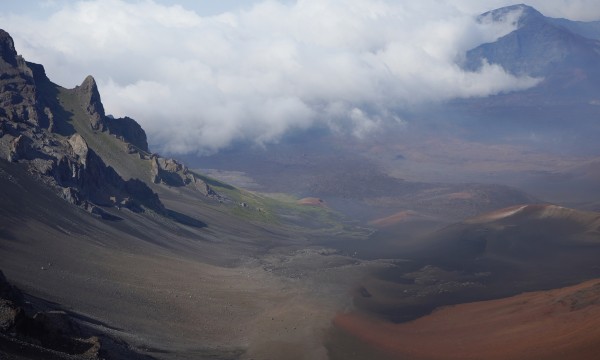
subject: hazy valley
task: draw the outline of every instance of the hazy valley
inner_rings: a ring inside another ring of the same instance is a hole
[[[7,31],[0,31],[0,271],[0,359],[40,359],[593,359],[600,350],[600,155],[597,140],[600,133],[600,23],[551,18],[524,4],[486,12],[475,19],[480,25],[512,21],[513,30],[489,43],[480,43],[457,59],[455,67],[465,74],[484,73],[486,66],[497,66],[529,86],[482,96],[464,96],[394,108],[401,121],[380,123],[376,130],[358,136],[325,123],[282,135],[278,141],[254,143],[243,139],[217,151],[157,154],[161,140],[147,135],[141,120],[110,115],[95,77],[89,76],[73,89],[52,82],[43,66],[24,59]]]

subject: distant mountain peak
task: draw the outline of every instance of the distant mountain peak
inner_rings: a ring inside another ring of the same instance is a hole
[[[536,23],[545,18],[545,16],[533,7],[525,4],[518,4],[504,7],[483,13],[478,18],[479,21],[491,20],[495,22],[506,21],[512,17],[515,17],[513,21],[515,21],[518,28],[532,23]]]
[[[92,75],[88,75],[84,80],[80,86],[83,88],[88,89],[89,89],[89,91],[99,95],[99,94],[96,82],[93,76]]]
[[[543,16],[539,11],[532,7],[528,5],[524,4],[517,4],[503,7],[486,12],[479,16],[485,16],[490,15],[499,17],[505,14],[510,13],[517,11],[521,11],[524,15]]]
[[[597,69],[600,51],[600,43],[592,39],[583,37],[580,33],[593,33],[593,23],[587,27],[585,22],[577,23],[567,20],[557,23],[556,19],[548,18],[532,7],[522,4],[497,9],[483,14],[477,19],[481,22],[510,22],[516,26],[515,30],[491,43],[483,44],[467,52],[466,57],[465,68],[474,71],[478,70],[486,60],[489,64],[498,64],[512,74],[519,76],[531,76],[545,78],[544,86],[550,86],[556,89],[560,89],[568,85],[572,91],[575,86],[582,94],[597,90],[596,82],[592,79],[599,75]],[[576,74],[585,74],[577,77]]]

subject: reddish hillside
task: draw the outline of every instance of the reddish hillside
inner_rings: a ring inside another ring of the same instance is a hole
[[[597,359],[600,352],[600,278],[574,286],[553,290],[528,293],[502,299],[464,304],[442,308],[432,314],[407,323],[395,324],[356,313],[339,314],[334,320],[335,327],[358,339],[374,350],[382,351],[397,359]]]
[[[309,198],[304,198],[297,201],[298,206],[299,205],[314,206],[321,207],[327,207],[326,203],[321,199],[319,198],[311,197],[307,197]]]
[[[386,217],[373,220],[369,222],[369,225],[375,226],[381,228],[389,227],[397,224],[402,223],[413,221],[426,220],[430,220],[431,218],[423,215],[411,210],[404,210],[391,215]]]

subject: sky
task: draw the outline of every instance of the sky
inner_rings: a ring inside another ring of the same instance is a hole
[[[535,86],[541,79],[512,76],[496,65],[483,64],[479,72],[465,72],[458,64],[466,51],[482,43],[493,41],[513,30],[519,14],[511,14],[499,23],[474,21],[476,14],[511,3],[503,0],[423,0],[419,1],[363,0],[230,0],[208,1],[145,0],[33,1],[3,1],[0,13],[0,26],[12,35],[18,52],[29,61],[43,64],[49,77],[57,84],[70,88],[79,84],[90,74],[96,78],[107,114],[135,118],[147,132],[152,150],[168,154],[198,153],[211,154],[238,142],[265,144],[276,142],[289,133],[325,126],[360,138],[377,131],[385,124],[402,124],[401,110],[417,105],[456,98],[480,97]],[[528,3],[548,16],[584,20],[600,19],[600,7],[595,0],[536,0]]]

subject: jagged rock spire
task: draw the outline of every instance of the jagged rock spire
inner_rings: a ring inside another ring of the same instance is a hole
[[[90,117],[90,126],[95,130],[104,130],[105,124],[105,113],[96,82],[94,78],[90,75],[85,78],[85,79],[80,86],[75,89],[85,109]]]

